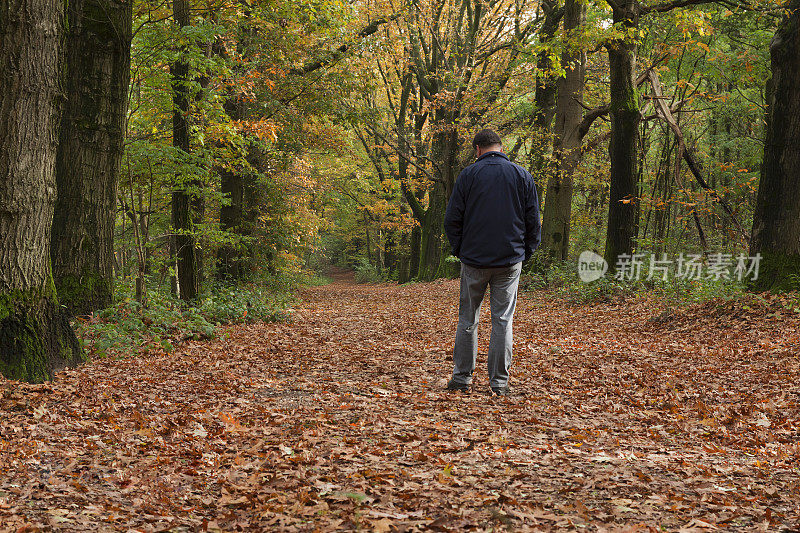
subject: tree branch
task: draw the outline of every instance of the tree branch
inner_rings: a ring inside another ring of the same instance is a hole
[[[730,218],[736,227],[745,243],[749,242],[750,236],[741,225],[729,205],[705,180],[702,175],[702,168],[690,149],[686,146],[682,130],[675,119],[670,108],[664,99],[659,77],[657,73],[651,70],[648,74],[655,98],[653,100],[661,119],[665,120],[675,135],[678,142],[679,151],[699,185],[708,192],[714,201],[716,201]]]
[[[347,52],[354,43],[377,32],[380,26],[395,20],[400,16],[398,13],[387,17],[382,17],[375,20],[363,28],[357,33],[356,38],[353,42],[343,44],[326,58],[313,61],[301,67],[294,68],[289,70],[289,75],[303,76],[315,71],[325,66],[338,60],[343,54]]]

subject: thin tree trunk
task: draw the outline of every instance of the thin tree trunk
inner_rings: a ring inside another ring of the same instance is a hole
[[[419,270],[421,250],[421,231],[420,226],[414,226],[411,231],[409,269],[409,279],[416,279],[419,275]]]
[[[752,283],[755,290],[796,289],[800,288],[798,277],[800,267],[800,0],[792,0],[787,7],[787,13],[774,37],[770,47],[772,74],[767,93],[767,122],[765,148],[750,245],[750,255],[760,253],[763,257],[760,267],[759,278]]]
[[[187,190],[190,184],[180,182],[172,192],[172,224],[174,228],[177,265],[177,280],[179,296],[183,301],[193,301],[199,292],[197,245],[194,233],[193,207],[195,203],[194,195]],[[188,156],[190,149],[190,136],[188,120],[190,102],[188,83],[189,65],[185,58],[179,58],[171,67],[173,82],[173,145]],[[173,0],[173,15],[176,23],[182,28],[190,25],[190,20],[188,0]]]
[[[551,51],[546,48],[539,52],[537,59],[537,82],[534,96],[535,110],[534,125],[543,131],[550,133],[556,106],[557,88],[551,57]],[[558,28],[562,14],[559,9],[558,0],[542,0],[542,6],[545,17],[539,32],[539,44],[543,47],[549,46],[553,39]]]
[[[57,198],[52,229],[52,249],[53,275],[60,302],[70,314],[84,315],[109,306],[113,298],[113,232],[115,220],[115,204],[125,136],[130,64],[132,2],[113,0],[71,0],[67,12],[69,30],[66,43],[66,99],[61,125],[56,167]]]
[[[537,191],[541,199],[542,193],[541,188],[538,183],[542,183],[550,177],[553,171],[549,158],[550,142],[553,120],[556,111],[557,91],[557,82],[553,70],[550,46],[558,29],[563,13],[563,9],[559,8],[559,0],[543,0],[541,5],[545,15],[542,25],[538,31],[539,43],[542,48],[537,57],[537,78],[534,96],[535,112],[533,119],[533,124],[535,128],[531,150],[531,171],[537,182]],[[520,138],[510,152],[510,156],[515,157],[522,145],[524,139]]]
[[[252,233],[258,209],[248,201],[256,197],[253,193],[255,178],[251,176],[245,176],[242,168],[220,168],[218,172],[220,179],[221,192],[230,203],[220,207],[220,227],[223,231],[247,239]],[[222,245],[217,252],[217,278],[238,281],[243,279],[250,271],[253,258],[253,250],[240,241],[235,243]],[[231,91],[223,107],[231,121],[237,121],[245,118],[245,106],[240,96]],[[227,51],[223,48],[221,55],[227,58]],[[250,147],[245,147],[244,151],[250,151]]]
[[[400,252],[398,255],[398,283],[401,284],[407,283],[410,279],[410,255]],[[403,250],[408,246],[409,234],[404,232],[401,236],[399,243],[399,250]]]
[[[221,192],[230,203],[220,207],[220,226],[222,230],[234,234],[241,234],[243,214],[243,205],[244,189],[242,176],[239,172],[229,169],[221,169],[219,172],[221,188]],[[217,274],[218,279],[226,279],[239,280],[244,276],[243,259],[238,243],[221,245],[217,254],[218,263]]]
[[[554,154],[556,161],[555,171],[549,176],[546,192],[542,226],[542,248],[548,260],[565,260],[569,252],[570,221],[573,191],[573,174],[581,159],[581,137],[579,127],[583,119],[582,107],[586,56],[583,50],[575,49],[573,44],[562,53],[562,62],[566,70],[565,77],[559,79],[554,132]],[[567,37],[584,23],[586,5],[578,0],[566,0],[564,17],[564,30]]]
[[[369,217],[365,209],[363,213],[364,228],[365,234],[365,245],[367,256],[367,262],[372,264],[372,250],[371,252],[372,245],[370,235]]]
[[[0,373],[9,378],[35,382],[51,379],[55,370],[84,361],[83,352],[65,314],[60,308],[53,282],[50,255],[51,228],[56,196],[55,165],[58,138],[60,81],[63,66],[61,41],[64,24],[64,2],[49,0],[4,0],[0,5]]]
[[[608,49],[610,72],[610,94],[611,140],[609,150],[611,163],[609,211],[605,255],[609,268],[613,271],[620,255],[633,253],[637,234],[639,194],[637,184],[637,153],[640,116],[639,97],[634,78],[636,61],[635,44],[629,39],[622,38],[607,44]],[[624,32],[634,32],[638,27],[638,3],[634,0],[624,0],[613,5],[613,22]]]

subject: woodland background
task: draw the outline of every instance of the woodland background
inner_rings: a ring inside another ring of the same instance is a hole
[[[800,13],[800,0],[388,0],[0,0],[0,375],[0,531],[107,530],[135,531],[330,530],[413,531],[800,531]],[[442,233],[443,210],[460,170],[475,159],[469,140],[484,126],[500,131],[508,154],[531,171],[543,200],[543,243],[525,269],[516,314],[511,396],[486,395],[487,308],[479,334],[479,358],[472,393],[447,393],[458,298],[457,264]],[[699,256],[705,275],[615,279],[616,258],[635,253]],[[757,280],[709,275],[716,257],[762,256]],[[592,284],[578,281],[576,258],[583,249],[605,256],[613,272]]]
[[[543,244],[527,269],[529,287],[564,286],[600,297],[621,289],[612,278],[587,287],[574,284],[574,259],[582,249],[603,253],[613,268],[620,253],[764,254],[761,279],[749,288],[787,290],[797,286],[798,208],[795,160],[797,2],[676,0],[641,4],[633,0],[395,0],[391,1],[81,0],[64,5],[50,0],[12,0],[1,8],[3,44],[0,209],[9,214],[1,220],[0,332],[5,376],[37,381],[86,356],[71,329],[77,327],[93,353],[154,346],[170,350],[175,338],[213,335],[217,324],[245,320],[280,319],[294,288],[317,278],[330,264],[355,270],[360,281],[430,280],[458,274],[442,231],[444,208],[458,173],[475,158],[469,141],[477,129],[490,126],[501,132],[508,154],[531,171],[543,197]],[[746,288],[736,280],[674,280],[640,287],[684,297],[732,294]],[[31,24],[36,20],[50,20],[52,32]]]

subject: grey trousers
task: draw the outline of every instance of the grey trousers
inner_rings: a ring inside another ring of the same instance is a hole
[[[490,287],[490,300],[492,328],[488,352],[488,374],[491,388],[507,386],[513,351],[513,317],[516,305],[519,280],[522,264],[518,263],[510,267],[479,269],[462,264],[461,271],[459,317],[455,340],[453,382],[459,384],[470,384],[476,363],[478,326],[480,309],[487,287]]]

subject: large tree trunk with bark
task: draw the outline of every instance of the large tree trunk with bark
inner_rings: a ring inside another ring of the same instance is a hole
[[[179,297],[185,301],[195,300],[199,293],[199,257],[194,231],[195,219],[194,208],[197,202],[196,195],[191,184],[182,175],[172,194],[172,221],[176,254],[177,281]],[[190,150],[189,111],[190,107],[189,82],[189,63],[181,56],[171,67],[173,91],[173,145],[188,157]],[[182,28],[190,24],[190,20],[188,0],[173,0],[173,14],[176,23]]]
[[[772,74],[767,93],[767,123],[765,147],[750,246],[751,255],[762,254],[759,276],[751,285],[757,290],[767,290],[800,289],[798,277],[800,270],[800,0],[792,0],[789,4],[787,13],[770,46]]]
[[[113,297],[113,235],[117,186],[123,152],[130,72],[131,18],[132,2],[117,0],[72,0],[67,8],[68,30],[65,53],[66,66],[65,103],[61,124],[56,167],[57,198],[52,231],[52,248],[53,274],[60,302],[70,313],[81,315],[109,306]]]
[[[56,195],[55,164],[58,137],[60,81],[62,65],[61,45],[65,4],[59,0],[4,0],[0,5],[0,373],[10,378],[36,382],[51,379],[54,371],[83,361],[81,347],[58,301],[53,283],[50,259],[51,226]]]
[[[420,226],[413,226],[410,237],[410,247],[409,270],[409,279],[416,279],[419,275],[419,269],[421,250],[421,230]]]
[[[610,199],[605,255],[609,268],[613,271],[620,255],[633,253],[638,226],[639,205],[637,175],[637,162],[638,130],[641,118],[639,106],[639,97],[634,78],[636,66],[636,47],[629,36],[611,42],[607,45],[608,49],[610,72],[610,102],[611,138],[609,150],[611,163],[610,176]],[[634,0],[625,0],[613,5],[613,21],[620,31],[633,33],[638,27],[638,2]]]
[[[448,200],[454,186],[457,172],[458,136],[454,130],[448,129],[434,135],[432,146],[433,159],[438,162],[436,176],[438,181],[434,182],[428,193],[428,205],[421,228],[421,241],[419,273],[419,277],[424,280],[433,280],[446,274],[446,239],[444,235],[444,217]],[[440,116],[439,124],[447,124],[446,119]]]
[[[544,19],[538,31],[538,38],[541,49],[537,56],[537,77],[534,98],[535,110],[532,122],[534,129],[530,151],[530,169],[536,183],[539,197],[543,197],[541,186],[554,171],[550,155],[553,119],[556,111],[557,91],[557,80],[553,70],[551,45],[559,26],[564,10],[560,5],[560,0],[542,0],[541,7],[544,13]],[[511,159],[515,158],[524,142],[524,138],[520,137],[509,153]]]
[[[444,241],[444,218],[447,202],[447,196],[444,185],[436,182],[428,192],[428,206],[420,230],[420,253],[418,269],[418,277],[423,280],[433,280],[440,276],[445,257],[443,253]]]
[[[556,162],[556,169],[548,178],[542,226],[542,247],[546,260],[565,260],[569,252],[570,221],[573,191],[573,173],[580,162],[582,137],[579,130],[583,117],[582,107],[586,56],[585,52],[572,44],[562,53],[562,63],[566,70],[565,77],[559,79],[554,131],[554,154]],[[567,37],[584,24],[586,5],[578,0],[568,0],[565,5],[564,28]]]

